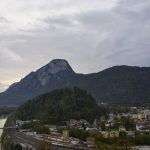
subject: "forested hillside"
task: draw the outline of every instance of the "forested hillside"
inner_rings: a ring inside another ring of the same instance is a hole
[[[17,110],[16,117],[19,119],[25,120],[32,119],[38,119],[41,121],[49,123],[62,123],[65,121],[72,119],[85,119],[89,121],[93,121],[96,117],[100,117],[100,112],[99,108],[94,99],[91,95],[88,94],[84,91],[77,88],[72,88],[74,89],[66,89],[56,90],[47,94],[42,95],[34,99],[27,102],[23,105]]]

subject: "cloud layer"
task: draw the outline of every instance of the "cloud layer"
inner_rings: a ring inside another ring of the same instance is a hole
[[[150,60],[149,46],[150,36],[150,21],[149,17],[150,9],[150,2],[145,0],[93,0],[95,1],[87,0],[48,0],[22,0],[18,1],[2,0],[0,7],[0,25],[1,29],[0,38],[0,91],[4,90],[11,83],[18,80],[23,77],[31,71],[34,70],[47,63],[51,60],[57,58],[62,58],[67,59],[75,71],[85,73],[95,72],[114,65],[128,65],[149,66]]]

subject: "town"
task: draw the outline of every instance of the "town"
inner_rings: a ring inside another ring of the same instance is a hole
[[[78,119],[80,120],[72,119],[68,120],[65,125],[57,125],[45,124],[39,127],[40,128],[35,128],[35,125],[40,124],[38,120],[28,120],[24,121],[20,120],[16,120],[16,126],[21,134],[32,137],[34,139],[47,142],[54,146],[55,146],[78,149],[89,150],[94,150],[97,146],[97,137],[101,137],[101,139],[106,141],[112,139],[123,138],[130,139],[134,139],[134,145],[132,145],[132,147],[138,145],[150,145],[150,110],[146,108],[142,107],[128,107],[129,111],[127,112],[119,112],[115,113],[111,112],[106,115],[100,116],[100,118],[95,118],[94,122],[91,123],[84,119]],[[29,145],[21,145],[25,147]],[[139,138],[145,138],[145,140],[141,139]]]

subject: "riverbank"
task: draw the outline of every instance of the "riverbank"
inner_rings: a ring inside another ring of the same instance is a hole
[[[5,117],[0,117],[0,128],[3,128],[6,122],[7,118]],[[1,138],[3,131],[4,130],[0,129],[0,141],[1,139]],[[0,144],[0,150],[1,150],[1,142]]]
[[[4,117],[0,118],[0,128],[3,128],[7,119],[8,118],[2,118]],[[3,131],[4,130],[0,129],[0,138],[1,136]]]

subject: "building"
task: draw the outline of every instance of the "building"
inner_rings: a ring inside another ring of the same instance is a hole
[[[107,138],[115,138],[119,137],[119,131],[102,131],[100,132],[102,136],[102,137]]]
[[[101,137],[108,138],[109,138],[109,131],[102,131],[99,133],[103,136]]]
[[[30,123],[32,121],[28,121],[16,120],[16,125],[18,126],[22,126],[22,125]]]
[[[80,140],[77,138],[70,137],[69,140],[71,144],[76,145],[80,143]]]
[[[67,130],[63,130],[63,140],[65,140],[69,139],[69,131]]]
[[[45,127],[48,127],[51,134],[56,134],[58,130],[57,126],[55,125],[49,125]]]
[[[142,112],[135,114],[132,115],[132,118],[136,120],[137,119],[138,120],[142,120],[147,119],[147,117],[146,113]]]
[[[86,131],[88,131],[95,132],[99,130],[95,127],[93,128],[88,128],[87,126]]]
[[[68,122],[68,126],[72,127],[77,126],[78,122],[77,120],[73,119],[72,119]]]
[[[108,137],[113,138],[118,138],[119,136],[119,131],[110,131],[109,135],[110,133],[110,136]]]
[[[94,148],[95,146],[95,138],[88,137],[86,140],[87,147],[90,148]]]
[[[127,136],[131,137],[135,137],[135,132],[133,131],[126,131],[127,135]]]
[[[32,129],[20,129],[19,132],[23,133],[32,132]]]
[[[126,128],[122,126],[120,126],[119,129],[120,132],[125,132],[126,130]]]

